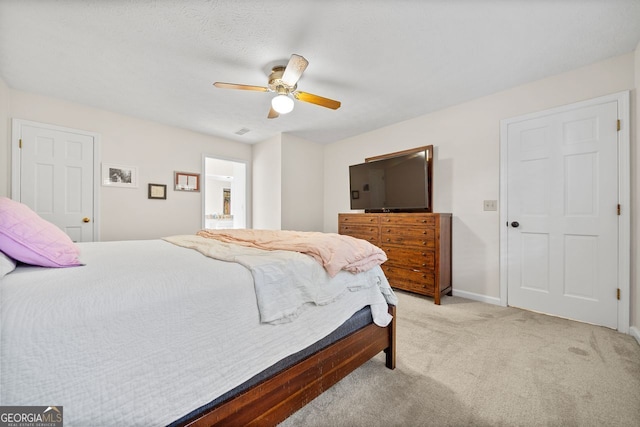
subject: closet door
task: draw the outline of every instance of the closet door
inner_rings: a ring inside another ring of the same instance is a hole
[[[507,128],[507,222],[501,225],[507,228],[507,255],[508,305],[614,328],[618,328],[618,310],[617,291],[619,286],[618,267],[619,262],[618,169],[618,104],[615,100],[590,105],[568,106],[562,111],[511,121]]]
[[[27,205],[45,219],[55,224],[68,234],[74,242],[94,241],[94,155],[95,135],[79,131],[42,124],[15,120],[14,129],[17,134],[18,158],[13,160],[19,164],[13,178],[16,185],[13,192],[13,198]]]

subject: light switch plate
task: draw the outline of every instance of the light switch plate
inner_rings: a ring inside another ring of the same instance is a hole
[[[484,211],[497,211],[497,200],[484,200]]]

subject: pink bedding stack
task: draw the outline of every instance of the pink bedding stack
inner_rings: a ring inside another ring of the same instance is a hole
[[[333,278],[341,269],[354,273],[364,272],[387,261],[387,255],[379,248],[364,240],[334,233],[310,232],[279,230],[236,229],[216,230],[205,229],[198,232],[199,236],[229,243],[266,250],[284,250],[300,252],[311,256],[319,262]]]

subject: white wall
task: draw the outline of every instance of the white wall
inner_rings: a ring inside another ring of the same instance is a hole
[[[11,164],[10,157],[10,142],[11,138],[10,133],[10,120],[9,109],[10,91],[4,80],[0,78],[0,165],[3,165],[0,169],[0,196],[10,196],[10,170],[9,165]]]
[[[308,231],[322,231],[324,214],[323,207],[323,191],[324,185],[323,178],[324,166],[323,162],[324,152],[324,146],[292,135],[282,134],[282,229]]]
[[[287,134],[281,134],[253,146],[253,229],[279,229],[309,231],[323,231],[323,160],[324,146]]]
[[[253,228],[258,229],[270,229],[277,230],[281,229],[281,182],[282,158],[281,151],[282,147],[280,134],[260,143],[253,145],[253,173],[252,177],[253,185]]]
[[[631,107],[632,117],[635,117],[635,121],[631,127],[631,142],[630,146],[631,162],[631,192],[632,212],[635,212],[631,217],[631,297],[632,304],[631,309],[631,319],[632,333],[635,333],[636,338],[640,343],[640,228],[640,132],[638,129],[640,122],[640,42],[635,51],[635,65],[634,69],[635,81],[635,89],[632,94],[631,99]]]
[[[103,162],[137,166],[139,176],[139,187],[135,189],[112,187],[100,187],[100,230],[101,240],[151,239],[174,234],[191,234],[200,229],[202,222],[202,199],[200,193],[173,191],[173,171],[202,173],[202,154],[206,153],[224,158],[234,158],[251,161],[251,146],[156,123],[39,95],[14,90],[10,90],[9,111],[10,117],[96,132],[101,135],[101,158]],[[147,195],[147,183],[167,184],[167,200],[148,200]],[[6,152],[6,143],[0,142],[0,152]]]
[[[252,228],[251,217],[251,201],[247,198],[248,190],[248,178],[250,175],[250,164],[248,165],[244,163],[234,162],[233,165],[233,173],[234,179],[231,184],[231,214],[234,218],[234,228]]]
[[[361,162],[368,157],[430,144],[434,144],[434,212],[453,212],[453,289],[460,294],[494,302],[499,302],[499,212],[483,212],[483,200],[499,200],[499,120],[634,88],[634,54],[627,54],[566,73],[517,87],[482,98],[328,145],[325,151],[325,202],[324,231],[333,232],[337,230],[337,213],[349,211],[348,165]],[[638,241],[636,230],[633,240]],[[637,169],[637,162],[631,167]]]

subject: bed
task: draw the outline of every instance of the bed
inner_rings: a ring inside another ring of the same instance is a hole
[[[378,264],[358,273],[341,269],[332,275],[313,257],[294,251],[258,249],[195,235],[153,240],[77,244],[77,265],[67,267],[37,266],[16,262],[14,268],[5,266],[14,258],[4,255],[4,275],[0,283],[0,405],[34,405],[63,406],[65,426],[108,425],[275,425],[366,361],[384,350],[388,369],[395,366],[395,298]],[[258,293],[269,294],[272,286],[298,276],[310,278],[304,289],[297,288],[296,280],[290,280],[295,299],[276,291],[276,305],[264,302]],[[0,199],[0,248],[6,255],[7,216]],[[258,282],[264,282],[268,291],[257,291]]]

